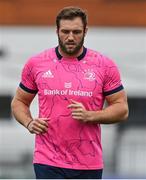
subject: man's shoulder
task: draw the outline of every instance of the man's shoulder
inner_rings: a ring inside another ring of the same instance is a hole
[[[27,63],[30,64],[35,64],[46,61],[47,60],[52,59],[55,55],[55,48],[49,48],[51,49],[46,49],[40,52],[35,54],[28,58]]]
[[[42,59],[40,60],[45,59],[46,59],[50,57],[55,55],[55,48],[49,48],[51,49],[46,49],[32,56],[30,59],[39,59],[37,60]]]
[[[87,57],[90,59],[91,59],[95,60],[93,61],[96,62],[101,65],[103,66],[107,66],[112,64],[115,62],[113,60],[106,55],[98,51],[92,49],[88,49]]]

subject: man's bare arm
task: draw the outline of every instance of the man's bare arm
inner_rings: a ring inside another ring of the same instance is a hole
[[[108,104],[109,105],[102,110],[96,111],[90,111],[86,110],[82,103],[77,102],[73,100],[72,99],[72,103],[67,107],[70,108],[71,108],[72,116],[75,119],[85,122],[93,122],[103,124],[107,124],[116,123],[127,119],[128,115],[128,109],[127,98],[125,93],[123,89],[122,91],[115,93],[106,97],[106,100]]]
[[[29,130],[32,133],[38,134],[47,132],[48,126],[48,118],[37,118],[33,119],[30,111],[30,107],[31,103],[33,100],[35,96],[35,94],[28,93],[23,90],[20,88],[18,88],[16,92],[16,94],[12,101],[11,106],[12,112],[16,120]]]

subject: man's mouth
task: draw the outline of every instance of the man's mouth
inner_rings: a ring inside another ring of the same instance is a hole
[[[75,43],[73,42],[70,42],[66,43],[66,45],[75,45]]]
[[[66,44],[68,48],[74,48],[75,47],[75,43],[68,43]]]

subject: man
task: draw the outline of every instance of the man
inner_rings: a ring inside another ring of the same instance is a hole
[[[59,46],[49,49],[29,59],[25,65],[22,74],[22,78],[18,89],[12,103],[12,110],[16,120],[29,130],[30,133],[36,134],[34,158],[33,162],[36,176],[37,179],[53,178],[96,179],[101,179],[103,167],[100,124],[105,124],[116,123],[127,119],[128,113],[128,108],[126,95],[123,88],[118,70],[113,61],[97,52],[86,48],[83,45],[85,36],[87,32],[87,15],[82,9],[74,7],[66,7],[60,11],[56,19],[57,31]],[[36,94],[38,92],[39,106],[39,116],[35,119],[31,116],[30,105]],[[106,100],[108,105],[106,108],[103,108],[104,100]]]

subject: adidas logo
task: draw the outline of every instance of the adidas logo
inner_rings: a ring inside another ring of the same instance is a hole
[[[44,78],[54,78],[54,76],[51,71],[52,70],[49,70],[45,72],[42,76]]]

